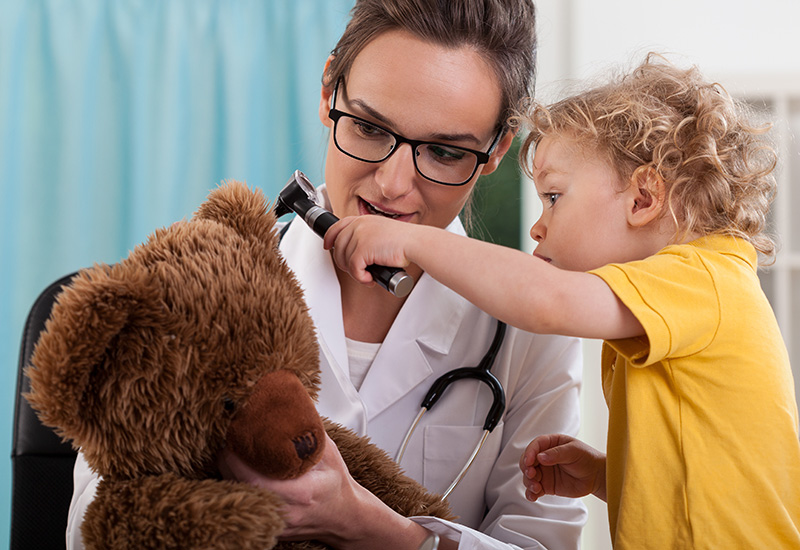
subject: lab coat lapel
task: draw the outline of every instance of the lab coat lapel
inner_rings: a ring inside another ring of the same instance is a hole
[[[288,265],[296,273],[304,292],[304,296],[317,331],[322,360],[329,364],[321,364],[321,389],[318,405],[321,414],[333,418],[361,434],[366,433],[366,417],[364,407],[349,378],[349,364],[344,333],[339,285],[330,254],[323,250],[321,239],[299,220],[291,223],[280,245]]]
[[[440,359],[448,354],[469,306],[464,299],[425,274],[417,282],[384,341],[358,392],[351,384],[341,308],[341,293],[332,259],[322,248],[320,238],[299,220],[291,224],[281,243],[287,263],[297,275],[304,290],[306,301],[318,332],[321,352],[331,367],[322,366],[322,389],[318,406],[321,413],[333,418],[361,434],[366,433],[366,423],[403,397],[416,386],[441,373],[432,365],[447,365]],[[457,217],[446,229],[464,235],[463,227]],[[324,189],[319,196],[325,198]]]
[[[468,308],[466,301],[428,276],[423,274],[405,303],[382,345],[364,381],[359,394],[367,409],[367,416],[370,420],[408,394],[413,388],[429,379],[435,372],[435,365],[441,365],[442,361],[436,359],[448,354]]]

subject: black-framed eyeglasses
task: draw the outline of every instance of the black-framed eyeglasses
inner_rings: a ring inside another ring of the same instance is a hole
[[[442,185],[459,186],[466,184],[472,179],[480,165],[486,164],[504,132],[504,127],[500,129],[486,152],[441,143],[421,141],[409,139],[365,119],[336,109],[335,105],[341,79],[339,79],[334,88],[329,116],[334,122],[333,136],[336,147],[343,153],[357,160],[372,163],[379,163],[385,161],[398,149],[400,144],[406,143],[412,146],[415,169],[423,178]]]

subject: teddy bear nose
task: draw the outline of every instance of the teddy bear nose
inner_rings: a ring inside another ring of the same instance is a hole
[[[313,432],[309,431],[292,440],[298,456],[302,460],[303,460],[312,455],[316,450],[318,446],[317,436]]]

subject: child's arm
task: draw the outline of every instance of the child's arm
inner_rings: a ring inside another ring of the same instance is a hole
[[[512,325],[531,332],[560,334],[590,338],[612,339],[643,335],[643,329],[634,316],[599,277],[586,273],[561,270],[538,258],[516,250],[457,235],[431,226],[399,222],[376,216],[361,216],[344,219],[334,225],[325,236],[325,247],[332,248],[336,264],[362,283],[370,283],[373,279],[364,267],[373,264],[401,267],[414,264],[488,313]]]
[[[606,458],[604,454],[574,438],[566,435],[545,435],[535,438],[527,447],[520,460],[520,468],[523,473],[523,482],[526,488],[526,498],[532,502],[547,494],[576,498],[592,494],[606,502]]]

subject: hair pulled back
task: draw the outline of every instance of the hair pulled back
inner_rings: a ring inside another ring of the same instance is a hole
[[[333,58],[323,78],[323,85],[332,86],[339,79],[347,75],[356,57],[370,41],[385,32],[393,30],[404,30],[422,39],[448,48],[471,47],[485,58],[496,74],[502,91],[501,118],[497,125],[508,126],[512,123],[511,114],[521,107],[522,101],[532,96],[535,77],[536,36],[535,29],[535,10],[531,0],[357,0],[345,31],[332,52]]]
[[[528,118],[532,128],[519,153],[526,171],[530,174],[529,158],[533,147],[546,135],[566,135],[608,157],[623,181],[629,182],[635,171],[642,167],[654,169],[664,182],[667,193],[667,204],[676,224],[676,236],[726,234],[744,238],[769,259],[775,252],[775,242],[765,233],[769,206],[775,195],[776,184],[773,172],[776,165],[776,155],[765,135],[770,125],[758,126],[751,122],[751,110],[744,104],[733,99],[720,85],[706,81],[696,67],[680,69],[652,52],[635,70],[604,85],[565,99],[549,106],[536,105]]]

